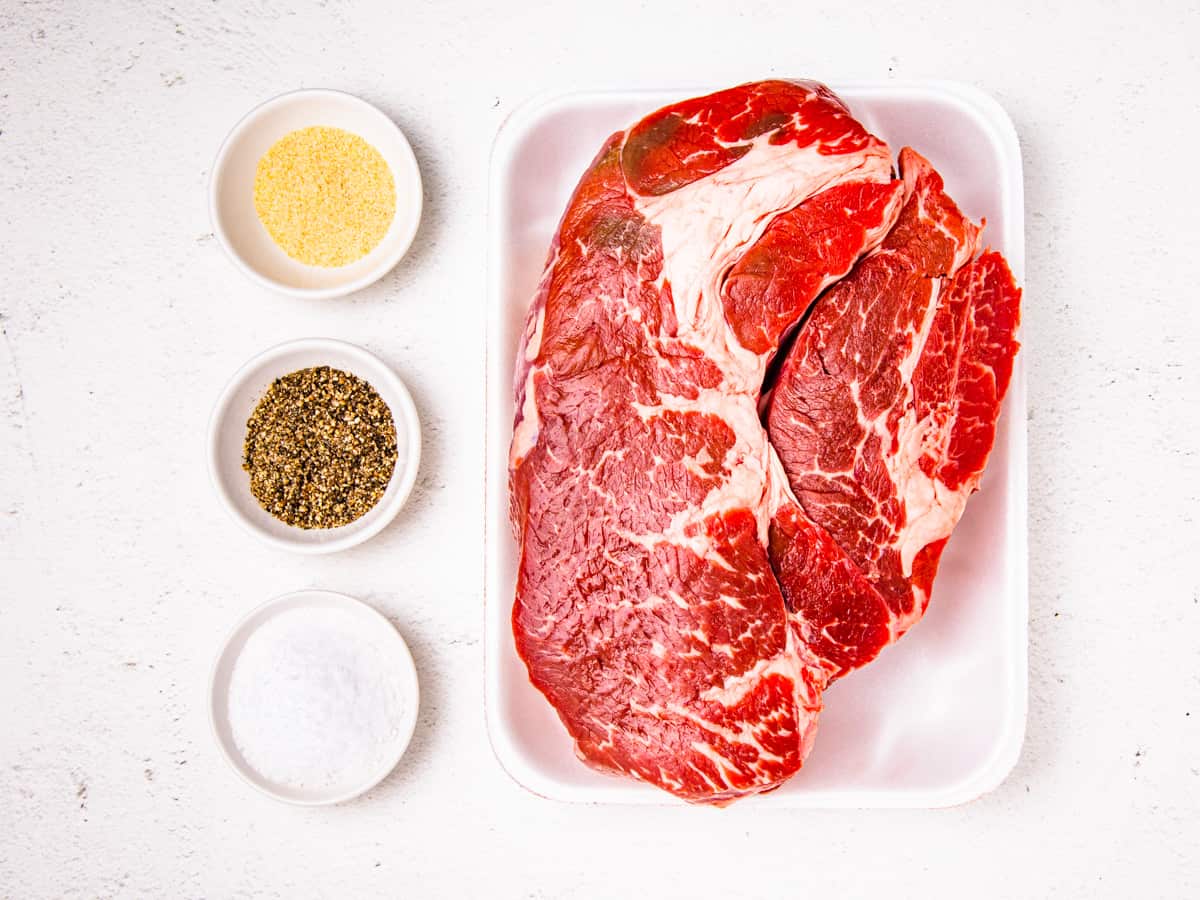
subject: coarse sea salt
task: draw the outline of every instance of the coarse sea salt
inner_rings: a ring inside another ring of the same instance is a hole
[[[289,788],[316,790],[347,789],[378,773],[395,752],[405,714],[405,699],[401,694],[402,672],[398,660],[387,653],[367,627],[348,612],[334,608],[302,607],[283,612],[261,624],[247,639],[231,672],[228,699],[228,717],[233,741],[245,762],[267,780]]]

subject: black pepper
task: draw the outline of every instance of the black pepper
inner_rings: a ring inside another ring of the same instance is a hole
[[[251,491],[263,509],[287,524],[306,529],[339,527],[355,521],[375,506],[383,496],[397,461],[396,430],[391,410],[369,383],[347,372],[325,366],[302,369],[275,380],[248,419],[242,466],[249,474]]]

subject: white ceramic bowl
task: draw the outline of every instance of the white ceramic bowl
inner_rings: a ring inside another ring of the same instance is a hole
[[[419,465],[421,444],[419,420],[411,396],[400,378],[379,358],[356,345],[332,339],[311,338],[292,341],[273,347],[250,360],[235,374],[221,394],[210,420],[207,447],[210,473],[220,500],[236,521],[250,533],[276,547],[306,554],[332,553],[358,544],[377,534],[395,517],[411,493]],[[301,369],[324,365],[346,371],[367,381],[390,408],[396,426],[398,454],[394,472],[382,498],[368,513],[344,526],[327,529],[303,529],[288,525],[261,508],[251,492],[248,473],[242,468],[246,423],[264,393],[276,378]]]
[[[209,718],[215,740],[223,756],[238,775],[250,785],[278,800],[304,806],[330,805],[353,799],[380,783],[395,767],[405,752],[415,729],[419,705],[418,677],[411,654],[403,638],[393,625],[373,607],[346,595],[325,590],[302,590],[277,597],[253,610],[237,624],[219,653],[211,674],[209,696]],[[228,703],[231,678],[239,656],[251,634],[277,616],[302,608],[332,609],[346,614],[348,624],[380,645],[394,664],[395,687],[404,704],[402,716],[395,743],[377,767],[352,780],[324,790],[298,788],[271,781],[249,764],[237,748],[230,721]]]
[[[351,95],[331,90],[302,90],[281,95],[259,105],[236,124],[220,148],[210,176],[210,215],[214,233],[237,267],[258,283],[283,293],[306,298],[333,298],[367,287],[392,269],[405,254],[417,233],[422,207],[422,185],[418,165],[408,141],[395,123],[373,105]],[[292,131],[311,126],[331,126],[355,133],[374,146],[391,167],[397,194],[395,216],[386,234],[370,253],[350,265],[333,268],[311,267],[290,258],[276,245],[260,221],[254,208],[253,189],[258,161],[276,141]]]

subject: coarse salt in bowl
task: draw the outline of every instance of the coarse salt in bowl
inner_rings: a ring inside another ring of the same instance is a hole
[[[215,662],[210,685],[210,723],[220,751],[236,773],[252,786],[281,801],[302,805],[330,805],[355,798],[383,780],[398,764],[415,730],[419,701],[417,674],[410,652],[398,631],[375,609],[346,595],[322,590],[304,590],[280,596],[255,609],[236,626]]]
[[[255,108],[236,124],[219,150],[210,178],[209,205],[214,233],[235,265],[257,283],[288,295],[310,298],[334,298],[365,288],[390,271],[406,253],[417,233],[423,204],[422,185],[418,164],[408,141],[396,124],[376,107],[356,97],[333,89],[298,90],[273,98]],[[291,132],[314,126],[338,128],[361,137],[381,154],[391,171],[397,193],[394,218],[381,240],[368,254],[347,265],[335,267],[310,266],[291,258],[275,243],[259,218],[253,201],[257,163],[278,140]]]

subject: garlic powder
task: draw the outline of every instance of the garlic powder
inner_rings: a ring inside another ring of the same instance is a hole
[[[290,132],[274,144],[258,161],[254,185],[254,203],[259,219],[276,244],[290,257],[309,266],[340,267],[360,259],[374,249],[389,229],[396,210],[396,190],[391,168],[376,148],[359,136],[339,128],[316,126]]]

